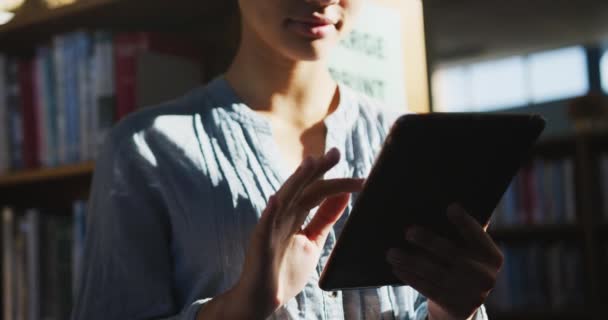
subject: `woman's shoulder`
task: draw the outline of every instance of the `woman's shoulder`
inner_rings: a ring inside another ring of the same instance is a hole
[[[184,139],[184,135],[195,133],[199,126],[218,126],[230,116],[229,106],[225,105],[228,101],[218,100],[216,96],[221,93],[216,92],[216,79],[206,84],[193,89],[179,97],[154,105],[144,107],[120,120],[110,131],[106,139],[110,143],[119,143],[130,140],[134,137],[152,135],[174,140]],[[209,132],[215,129],[207,128]]]
[[[160,121],[164,119],[175,119],[191,117],[202,109],[205,105],[204,87],[199,87],[190,91],[179,97],[155,105],[143,107],[121,119],[111,130],[109,138],[119,141],[126,137],[132,136],[135,134],[145,132],[153,128]]]

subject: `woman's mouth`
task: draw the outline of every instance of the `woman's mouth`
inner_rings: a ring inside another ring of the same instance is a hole
[[[313,39],[319,39],[327,37],[337,32],[336,24],[330,20],[326,18],[322,18],[300,19],[296,18],[294,19],[288,19],[286,22],[287,29],[288,29],[305,37]]]

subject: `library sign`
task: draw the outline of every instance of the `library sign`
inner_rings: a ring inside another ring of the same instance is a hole
[[[335,80],[355,90],[381,101],[391,108],[400,111],[407,111],[406,86],[406,79],[404,61],[403,29],[399,13],[389,7],[383,6],[368,1],[363,4],[362,12],[350,34],[340,41],[329,62],[329,69]]]

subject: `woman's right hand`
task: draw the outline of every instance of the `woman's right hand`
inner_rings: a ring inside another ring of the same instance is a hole
[[[323,180],[322,176],[339,162],[340,155],[337,149],[333,149],[319,159],[309,157],[305,159],[297,170],[287,180],[276,194],[269,199],[267,206],[253,232],[250,245],[247,252],[240,279],[237,284],[231,291],[234,305],[245,312],[249,319],[267,317],[279,307],[303,290],[317,264],[327,237],[333,225],[339,218],[348,204],[350,193],[360,191],[363,183],[363,179],[333,179]],[[310,210],[321,205],[308,225],[302,228]]]

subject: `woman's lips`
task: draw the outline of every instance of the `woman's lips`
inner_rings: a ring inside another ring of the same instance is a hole
[[[329,22],[328,20],[307,20],[287,19],[287,27],[288,29],[308,38],[317,39],[324,38],[336,32],[336,28],[334,24]]]

